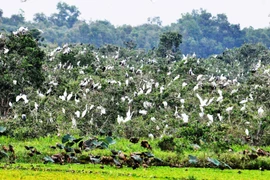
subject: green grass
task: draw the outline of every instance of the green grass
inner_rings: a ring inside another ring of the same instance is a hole
[[[234,152],[229,152],[215,153],[211,148],[206,146],[201,148],[200,150],[194,150],[191,148],[185,148],[181,154],[180,154],[175,151],[162,151],[157,145],[159,140],[148,140],[153,149],[151,152],[156,157],[160,159],[169,164],[184,167],[182,166],[197,167],[216,167],[207,161],[208,157],[217,159],[229,165],[234,169],[252,169],[259,170],[261,167],[265,169],[269,169],[270,165],[270,158],[261,156],[254,160],[249,160],[246,156],[242,154],[243,150],[247,149],[251,150],[251,147],[247,146],[248,145],[242,146],[237,145],[233,146]],[[30,163],[39,164],[43,163],[43,159],[45,156],[49,156],[63,152],[63,150],[57,149],[51,149],[50,146],[54,145],[61,142],[62,137],[52,136],[54,137],[42,137],[37,139],[33,139],[17,140],[16,139],[3,136],[0,136],[0,150],[2,145],[6,146],[10,144],[14,146],[16,157],[16,163]],[[120,150],[128,156],[134,152],[143,152],[150,151],[140,146],[140,143],[134,144],[130,143],[129,140],[121,138],[115,138],[116,142],[115,144],[110,145],[108,149],[95,149],[87,152],[83,151],[83,155],[88,156],[89,154],[94,155],[104,156],[108,156],[112,155],[111,150]],[[37,150],[41,152],[41,155],[35,155],[31,157],[26,153],[30,152],[26,150],[24,146],[34,146]],[[198,163],[194,165],[189,163],[188,155],[192,155],[197,157]],[[4,158],[0,160],[0,163],[4,163],[8,161]],[[263,147],[263,149],[268,150],[270,149],[269,147]],[[123,169],[127,169],[125,165]],[[88,138],[84,138],[85,141]]]
[[[88,164],[86,165],[71,164],[62,166],[53,164],[37,164],[33,165],[29,164],[15,164],[17,165],[7,166],[4,168],[1,164],[0,175],[0,179],[8,179],[6,180],[15,179],[81,179],[79,180],[86,179],[184,179],[206,179],[213,180],[211,179],[226,180],[230,179],[239,180],[248,179],[265,180],[270,178],[270,171],[248,170],[225,170],[205,168],[179,168],[161,167],[139,168],[134,170],[131,168],[126,168],[118,169],[114,167],[109,166],[105,166],[102,170],[99,165]]]

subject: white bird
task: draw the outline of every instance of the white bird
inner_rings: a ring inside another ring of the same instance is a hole
[[[175,113],[174,114],[175,118],[179,119],[180,118],[182,117],[178,114],[178,108],[179,107],[175,106]]]
[[[76,120],[73,116],[72,118],[72,128],[76,128],[77,126]]]
[[[67,97],[67,101],[68,101],[72,98],[73,94],[73,92],[71,92]]]
[[[100,110],[100,113],[101,115],[106,114],[106,109],[104,107],[100,106],[99,106],[96,108]]]
[[[175,81],[178,79],[179,79],[180,75],[179,74],[172,80]]]
[[[154,135],[151,133],[147,135],[149,136],[148,137],[152,140],[154,139]]]
[[[139,110],[139,114],[146,115],[147,113],[147,111],[145,110]]]
[[[184,123],[188,123],[189,117],[187,114],[183,113],[182,112],[181,116],[183,120]]]
[[[240,111],[245,111],[246,107],[246,104],[244,104],[243,107],[241,107]]]
[[[213,73],[209,80],[209,82],[212,82],[215,78],[213,75]]]
[[[17,102],[21,99],[23,99],[26,105],[29,101],[30,100],[28,100],[26,95],[25,94],[21,94],[17,96],[16,97],[16,102]]]
[[[126,114],[126,119],[125,117],[124,122],[130,121],[133,115],[134,111],[131,113],[131,110],[129,105],[129,109]]]
[[[124,120],[124,118],[122,116],[118,115],[117,120],[118,124],[121,124]]]
[[[145,95],[150,94],[152,90],[150,87],[146,92]]]
[[[217,102],[222,102],[223,100],[222,92],[219,88],[218,91],[219,96],[216,101]]]
[[[9,51],[9,49],[5,48],[4,49],[4,54],[7,54]]]
[[[168,107],[168,103],[165,101],[163,101],[162,104],[163,104],[165,109]]]
[[[261,106],[258,110],[258,114],[260,118],[263,116],[264,111]]]
[[[52,90],[51,86],[46,93],[46,95],[50,94]]]
[[[185,99],[180,99],[181,104],[184,104],[185,103]]]
[[[12,107],[12,103],[10,102],[9,101],[9,106]]]
[[[63,95],[66,99],[67,96],[67,93],[66,88],[63,94]]]
[[[203,100],[197,92],[196,95],[198,98],[200,102],[200,105],[201,107],[208,106],[214,100],[214,98],[212,98],[208,101],[208,99],[207,98]],[[208,103],[207,103],[208,102]]]
[[[26,114],[22,114],[22,116],[21,114],[22,120],[26,120]]]
[[[185,82],[182,83],[182,87],[183,89],[186,85],[187,87],[187,83]]]
[[[248,97],[245,97],[247,98],[243,100],[239,102],[241,103],[239,104],[244,104],[248,102]]]
[[[219,114],[221,113],[217,113],[217,115],[220,121],[224,120],[223,119],[223,117]]]
[[[239,90],[237,89],[233,89],[230,94],[231,95],[237,92]]]
[[[35,104],[35,110],[37,111],[39,106],[35,101],[34,106]]]
[[[211,125],[213,122],[213,115],[207,114],[207,118],[209,119],[208,125]]]
[[[74,99],[75,101],[76,106],[80,101],[77,97],[77,94],[76,94]]]
[[[197,81],[199,81],[203,76],[204,75],[200,74],[197,76]]]
[[[249,135],[249,130],[247,129],[245,129],[245,133],[248,137]]]
[[[75,113],[75,115],[78,117],[76,118],[80,118],[80,111],[77,110]]]
[[[88,108],[87,104],[85,105],[85,109],[82,113],[82,117],[81,115],[82,118],[85,117],[85,116],[87,112]]]
[[[226,110],[229,114],[233,109],[233,106],[226,108]]]
[[[192,70],[192,69],[191,67],[188,73],[188,74],[192,76],[195,75]]]

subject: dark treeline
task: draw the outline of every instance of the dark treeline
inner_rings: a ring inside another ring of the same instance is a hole
[[[245,43],[255,43],[262,42],[265,46],[270,47],[270,28],[263,29],[245,28],[241,30],[239,24],[230,24],[225,14],[218,14],[215,16],[203,9],[198,10],[194,10],[190,13],[182,14],[182,17],[175,23],[173,23],[169,26],[163,26],[160,17],[148,18],[146,23],[142,25],[133,27],[129,25],[124,25],[116,27],[108,21],[83,21],[78,19],[80,12],[76,6],[71,6],[65,3],[58,3],[57,8],[57,12],[48,16],[42,13],[35,14],[32,22],[28,22],[22,14],[14,14],[9,18],[4,16],[4,11],[0,9],[0,19],[1,29],[8,31],[14,31],[20,26],[25,26],[31,29],[35,28],[40,29],[46,42],[61,45],[64,43],[88,43],[99,47],[105,44],[112,44],[125,47],[150,50],[156,48],[159,43],[160,36],[163,32],[172,31],[176,32],[182,35],[181,51],[185,54],[191,54],[195,52],[199,57],[206,57],[213,54],[220,54],[226,49],[238,47]]]

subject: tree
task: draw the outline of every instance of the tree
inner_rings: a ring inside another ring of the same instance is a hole
[[[179,47],[182,42],[182,35],[176,32],[165,32],[160,36],[160,40],[157,52],[158,52],[158,55],[162,56],[160,57],[165,57],[170,54],[170,55],[174,55],[173,56],[180,52]]]
[[[151,17],[153,18],[149,17],[147,19],[148,23],[153,24],[155,24],[159,26],[162,26],[162,19],[161,21],[160,17],[156,16],[158,17]]]
[[[44,24],[48,23],[48,17],[43,13],[37,13],[35,14],[34,15],[34,19],[33,17],[34,22],[39,23],[44,23]]]
[[[57,5],[57,10],[60,12],[56,13],[55,13],[49,18],[55,25],[60,26],[68,26],[66,27],[71,28],[78,19],[80,12],[76,6],[70,6],[66,3],[62,2],[63,3],[59,2]]]
[[[0,110],[1,115],[5,114],[9,108],[8,102],[15,102],[15,96],[25,91],[29,87],[34,87],[39,88],[42,84],[45,79],[42,70],[42,65],[45,58],[45,53],[39,48],[36,40],[32,37],[31,33],[27,32],[20,32],[15,35],[13,34],[5,34],[5,39],[0,41],[4,41],[4,47],[0,49],[0,77],[1,75],[0,84],[0,103],[1,101]]]

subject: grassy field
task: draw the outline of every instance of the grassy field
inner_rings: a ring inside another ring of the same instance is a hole
[[[126,168],[118,169],[114,167],[108,166],[103,166],[101,170],[100,165],[95,165],[91,164],[83,165],[74,164],[59,166],[61,165],[47,164],[48,165],[38,164],[34,165],[28,164],[17,164],[10,166],[4,168],[1,164],[0,179],[6,180],[17,179],[75,179],[119,179],[181,179],[185,180],[198,179],[206,179],[213,180],[211,179],[226,180],[230,179],[239,180],[243,180],[245,179],[250,180],[254,179],[259,180],[263,180],[270,179],[270,171],[246,170],[225,170],[205,168],[181,168],[159,167],[139,168],[134,170],[131,168]]]
[[[258,180],[262,179],[270,179],[270,171],[261,171],[259,167],[265,167],[262,169],[269,169],[269,156],[258,157],[254,160],[246,162],[242,160],[244,156],[241,152],[246,149],[250,150],[257,147],[241,146],[233,146],[234,152],[224,152],[218,155],[209,148],[203,147],[200,149],[185,148],[181,154],[174,151],[162,151],[158,146],[158,140],[153,140],[147,139],[151,145],[152,151],[141,147],[140,143],[134,144],[130,143],[129,140],[121,138],[115,138],[116,143],[112,144],[106,149],[101,149],[97,148],[89,151],[83,151],[80,156],[87,156],[91,155],[108,156],[112,154],[111,150],[118,150],[123,152],[129,156],[134,152],[143,152],[148,151],[164,161],[168,162],[167,166],[145,166],[141,165],[135,169],[124,165],[120,167],[115,165],[93,164],[86,162],[86,164],[70,163],[63,163],[63,165],[51,163],[43,164],[43,158],[46,156],[51,156],[55,154],[63,152],[63,150],[50,148],[58,143],[61,143],[62,137],[46,137],[37,139],[23,140],[18,140],[8,137],[0,136],[0,149],[3,153],[4,149],[3,146],[8,147],[8,145],[13,145],[16,156],[15,163],[11,165],[7,158],[0,158],[0,179],[81,179],[155,179],[210,179],[254,179]],[[216,166],[207,161],[207,157],[215,158],[230,165],[237,163],[245,165],[249,163],[255,170],[231,169],[226,168],[222,170]],[[36,150],[40,152],[40,154],[29,155],[29,151],[24,146],[34,146]],[[199,163],[193,165],[189,163],[189,154],[197,157]],[[269,150],[269,147],[264,147],[265,150]],[[179,167],[170,167],[172,164]],[[9,156],[13,153],[8,152]],[[203,168],[193,168],[196,167],[205,167]]]

